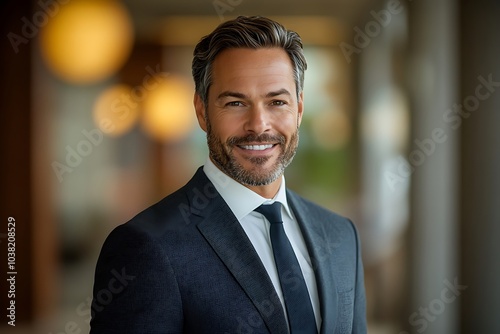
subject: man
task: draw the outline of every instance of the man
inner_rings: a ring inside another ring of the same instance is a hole
[[[195,49],[192,69],[196,87],[194,102],[198,122],[207,135],[209,158],[185,186],[114,230],[105,242],[96,268],[91,333],[366,333],[364,283],[359,241],[356,230],[350,221],[303,199],[286,188],[283,172],[294,156],[298,143],[298,131],[303,113],[303,81],[306,65],[300,37],[272,20],[260,17],[239,17],[222,24],[199,42]]]

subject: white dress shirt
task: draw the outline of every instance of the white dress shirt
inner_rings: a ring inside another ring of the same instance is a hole
[[[271,204],[278,200],[282,205],[282,214],[283,226],[297,258],[305,280],[311,301],[316,320],[317,328],[321,327],[321,319],[316,281],[305,242],[296,219],[288,204],[286,194],[285,179],[282,175],[281,185],[278,192],[273,199],[267,199],[263,197],[229,177],[225,174],[208,158],[203,170],[227,204],[243,228],[260,258],[272,282],[284,308],[285,317],[287,317],[282,292],[274,258],[270,237],[270,224],[264,216],[254,211],[258,207],[263,204]]]

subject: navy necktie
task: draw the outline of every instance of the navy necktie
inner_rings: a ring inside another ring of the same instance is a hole
[[[281,213],[281,205],[278,201],[270,205],[262,205],[254,210],[265,216],[271,224],[270,229],[270,236],[276,265],[279,277],[285,304],[291,334],[317,334],[315,318],[308,290],[297,259],[290,243],[284,231]]]

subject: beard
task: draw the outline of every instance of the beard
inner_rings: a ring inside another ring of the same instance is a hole
[[[286,138],[281,135],[272,135],[268,134],[256,135],[251,134],[243,137],[231,137],[224,143],[214,134],[208,117],[206,117],[207,131],[207,142],[210,156],[215,165],[231,178],[244,185],[251,186],[260,186],[267,185],[278,179],[283,173],[285,169],[292,161],[294,157],[298,146],[299,138],[298,127],[292,135],[289,143],[286,143]],[[258,157],[251,157],[246,160],[251,163],[252,167],[248,168],[243,167],[237,160],[233,152],[234,147],[247,144],[250,143],[256,144],[261,143],[278,143],[280,150],[277,160],[270,168],[266,169],[264,167],[271,157],[270,156]]]

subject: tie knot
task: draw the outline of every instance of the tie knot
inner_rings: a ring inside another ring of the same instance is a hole
[[[282,223],[281,208],[281,203],[277,202],[272,203],[274,204],[266,205],[264,204],[255,209],[254,211],[258,212],[265,216],[267,219],[271,224],[278,223]]]

